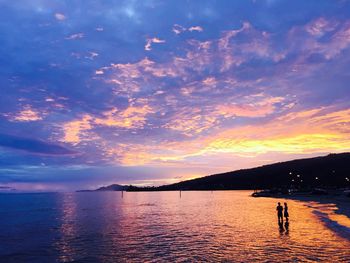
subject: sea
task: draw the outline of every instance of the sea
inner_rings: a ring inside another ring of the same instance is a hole
[[[350,262],[350,219],[344,215],[338,215],[336,204],[326,204],[270,198],[253,198],[250,191],[173,191],[169,192],[98,192],[0,194],[0,262],[224,262]],[[288,202],[290,219],[288,224],[279,225],[277,221],[276,208],[277,202]]]

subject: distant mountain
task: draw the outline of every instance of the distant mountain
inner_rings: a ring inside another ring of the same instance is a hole
[[[267,165],[254,168],[240,170],[218,174],[208,176],[157,187],[146,187],[124,186],[115,184],[100,188],[94,191],[159,191],[182,190],[240,190],[286,188],[309,189],[315,187],[335,188],[346,187],[350,187],[350,153],[342,153],[340,154],[331,154],[327,156],[295,160]]]
[[[95,190],[96,191],[126,191],[129,187],[130,186],[126,186],[117,184],[113,184],[108,186],[102,187],[101,187]]]
[[[104,191],[125,191],[129,189],[130,187],[131,186],[127,186],[116,184],[112,184],[112,185],[101,187],[95,190],[80,190],[77,192],[87,192]]]

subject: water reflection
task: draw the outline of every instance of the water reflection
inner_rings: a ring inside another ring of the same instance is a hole
[[[289,233],[289,222],[284,222],[286,223],[279,222],[278,225],[279,226],[279,230],[280,234],[283,234],[288,235]]]
[[[77,210],[76,195],[71,193],[63,193],[61,196],[60,203],[61,207],[60,210],[62,214],[61,217],[61,224],[59,229],[60,233],[60,240],[56,244],[57,249],[59,254],[59,261],[64,262],[70,262],[74,260],[74,255],[78,253],[78,252],[72,241],[79,235],[77,227]]]
[[[156,259],[160,261],[179,261],[183,260],[194,261],[263,261],[272,258],[276,261],[292,261],[329,260],[333,262],[350,261],[349,241],[336,234],[320,221],[314,211],[300,202],[288,201],[290,216],[290,221],[276,226],[276,213],[275,208],[276,200],[265,198],[254,199],[249,197],[249,192],[234,192],[182,192],[181,199],[178,192],[138,193],[117,193],[113,192],[103,193],[83,193],[63,194],[60,198],[60,216],[59,237],[55,244],[58,254],[57,259],[61,262],[77,261],[92,262],[126,261],[150,261]]]

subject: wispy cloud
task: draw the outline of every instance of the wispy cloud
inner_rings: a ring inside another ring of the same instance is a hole
[[[144,48],[147,52],[148,51],[152,50],[152,44],[154,43],[158,44],[160,43],[164,43],[167,41],[157,38],[150,38],[146,40],[146,44]]]
[[[76,33],[71,35],[70,35],[65,38],[65,39],[69,40],[73,40],[80,39],[84,38],[84,33]]]
[[[187,31],[192,32],[194,31],[198,32],[202,32],[203,30],[204,29],[200,26],[192,26],[188,28],[182,26],[177,24],[174,24],[172,30],[176,35],[180,34]]]
[[[186,28],[180,25],[176,24],[175,24],[172,29],[172,30],[175,34],[179,34],[187,30]]]
[[[39,121],[43,119],[43,117],[44,113],[41,113],[37,110],[32,108],[31,105],[24,105],[21,111],[10,113],[8,113],[2,114],[6,117],[11,121],[20,122],[26,122]]]
[[[66,19],[66,16],[64,14],[60,13],[55,13],[55,18],[60,21],[62,21]]]
[[[188,27],[188,31],[193,32],[191,31],[195,31],[202,32],[203,30],[203,28],[199,26],[193,26],[189,28]]]
[[[244,153],[251,154],[256,157],[271,152],[277,152],[295,154],[318,152],[340,152],[350,150],[349,136],[348,131],[350,127],[347,121],[350,115],[350,110],[331,112],[320,116],[322,109],[315,109],[310,111],[287,114],[265,124],[257,126],[251,125],[244,126],[237,128],[230,128],[212,135],[201,137],[192,141],[168,143],[164,145],[144,146],[129,146],[127,154],[134,157],[131,162],[123,159],[124,164],[132,164],[140,155],[143,164],[154,164],[155,162],[161,165],[162,161],[178,161],[200,156],[213,155],[234,154],[239,155]],[[343,130],[337,129],[343,125]],[[133,154],[135,148],[137,153]],[[333,122],[328,121],[333,118]]]
[[[105,127],[111,127],[125,129],[142,129],[145,124],[147,120],[146,118],[149,114],[154,112],[150,106],[144,103],[140,104],[136,102],[137,103],[132,103],[132,105],[122,110],[115,108],[101,113],[101,117],[86,114],[80,118],[75,120],[69,121],[63,124],[63,138],[61,138],[61,141],[75,145],[85,141],[93,141],[101,138],[91,131],[94,129],[96,129],[100,126]]]
[[[32,139],[23,137],[11,136],[13,135],[0,134],[0,146],[28,152],[30,153],[48,155],[68,155],[77,154],[77,151],[71,150],[59,145],[46,142],[35,139]]]

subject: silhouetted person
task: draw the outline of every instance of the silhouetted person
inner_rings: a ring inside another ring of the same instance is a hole
[[[278,206],[276,207],[278,219],[278,223],[281,224],[283,224],[283,208],[280,203],[281,202],[278,202]],[[282,226],[283,228],[283,225]]]
[[[287,203],[285,201],[284,206],[284,216],[286,220],[287,223],[289,220],[289,216]]]

